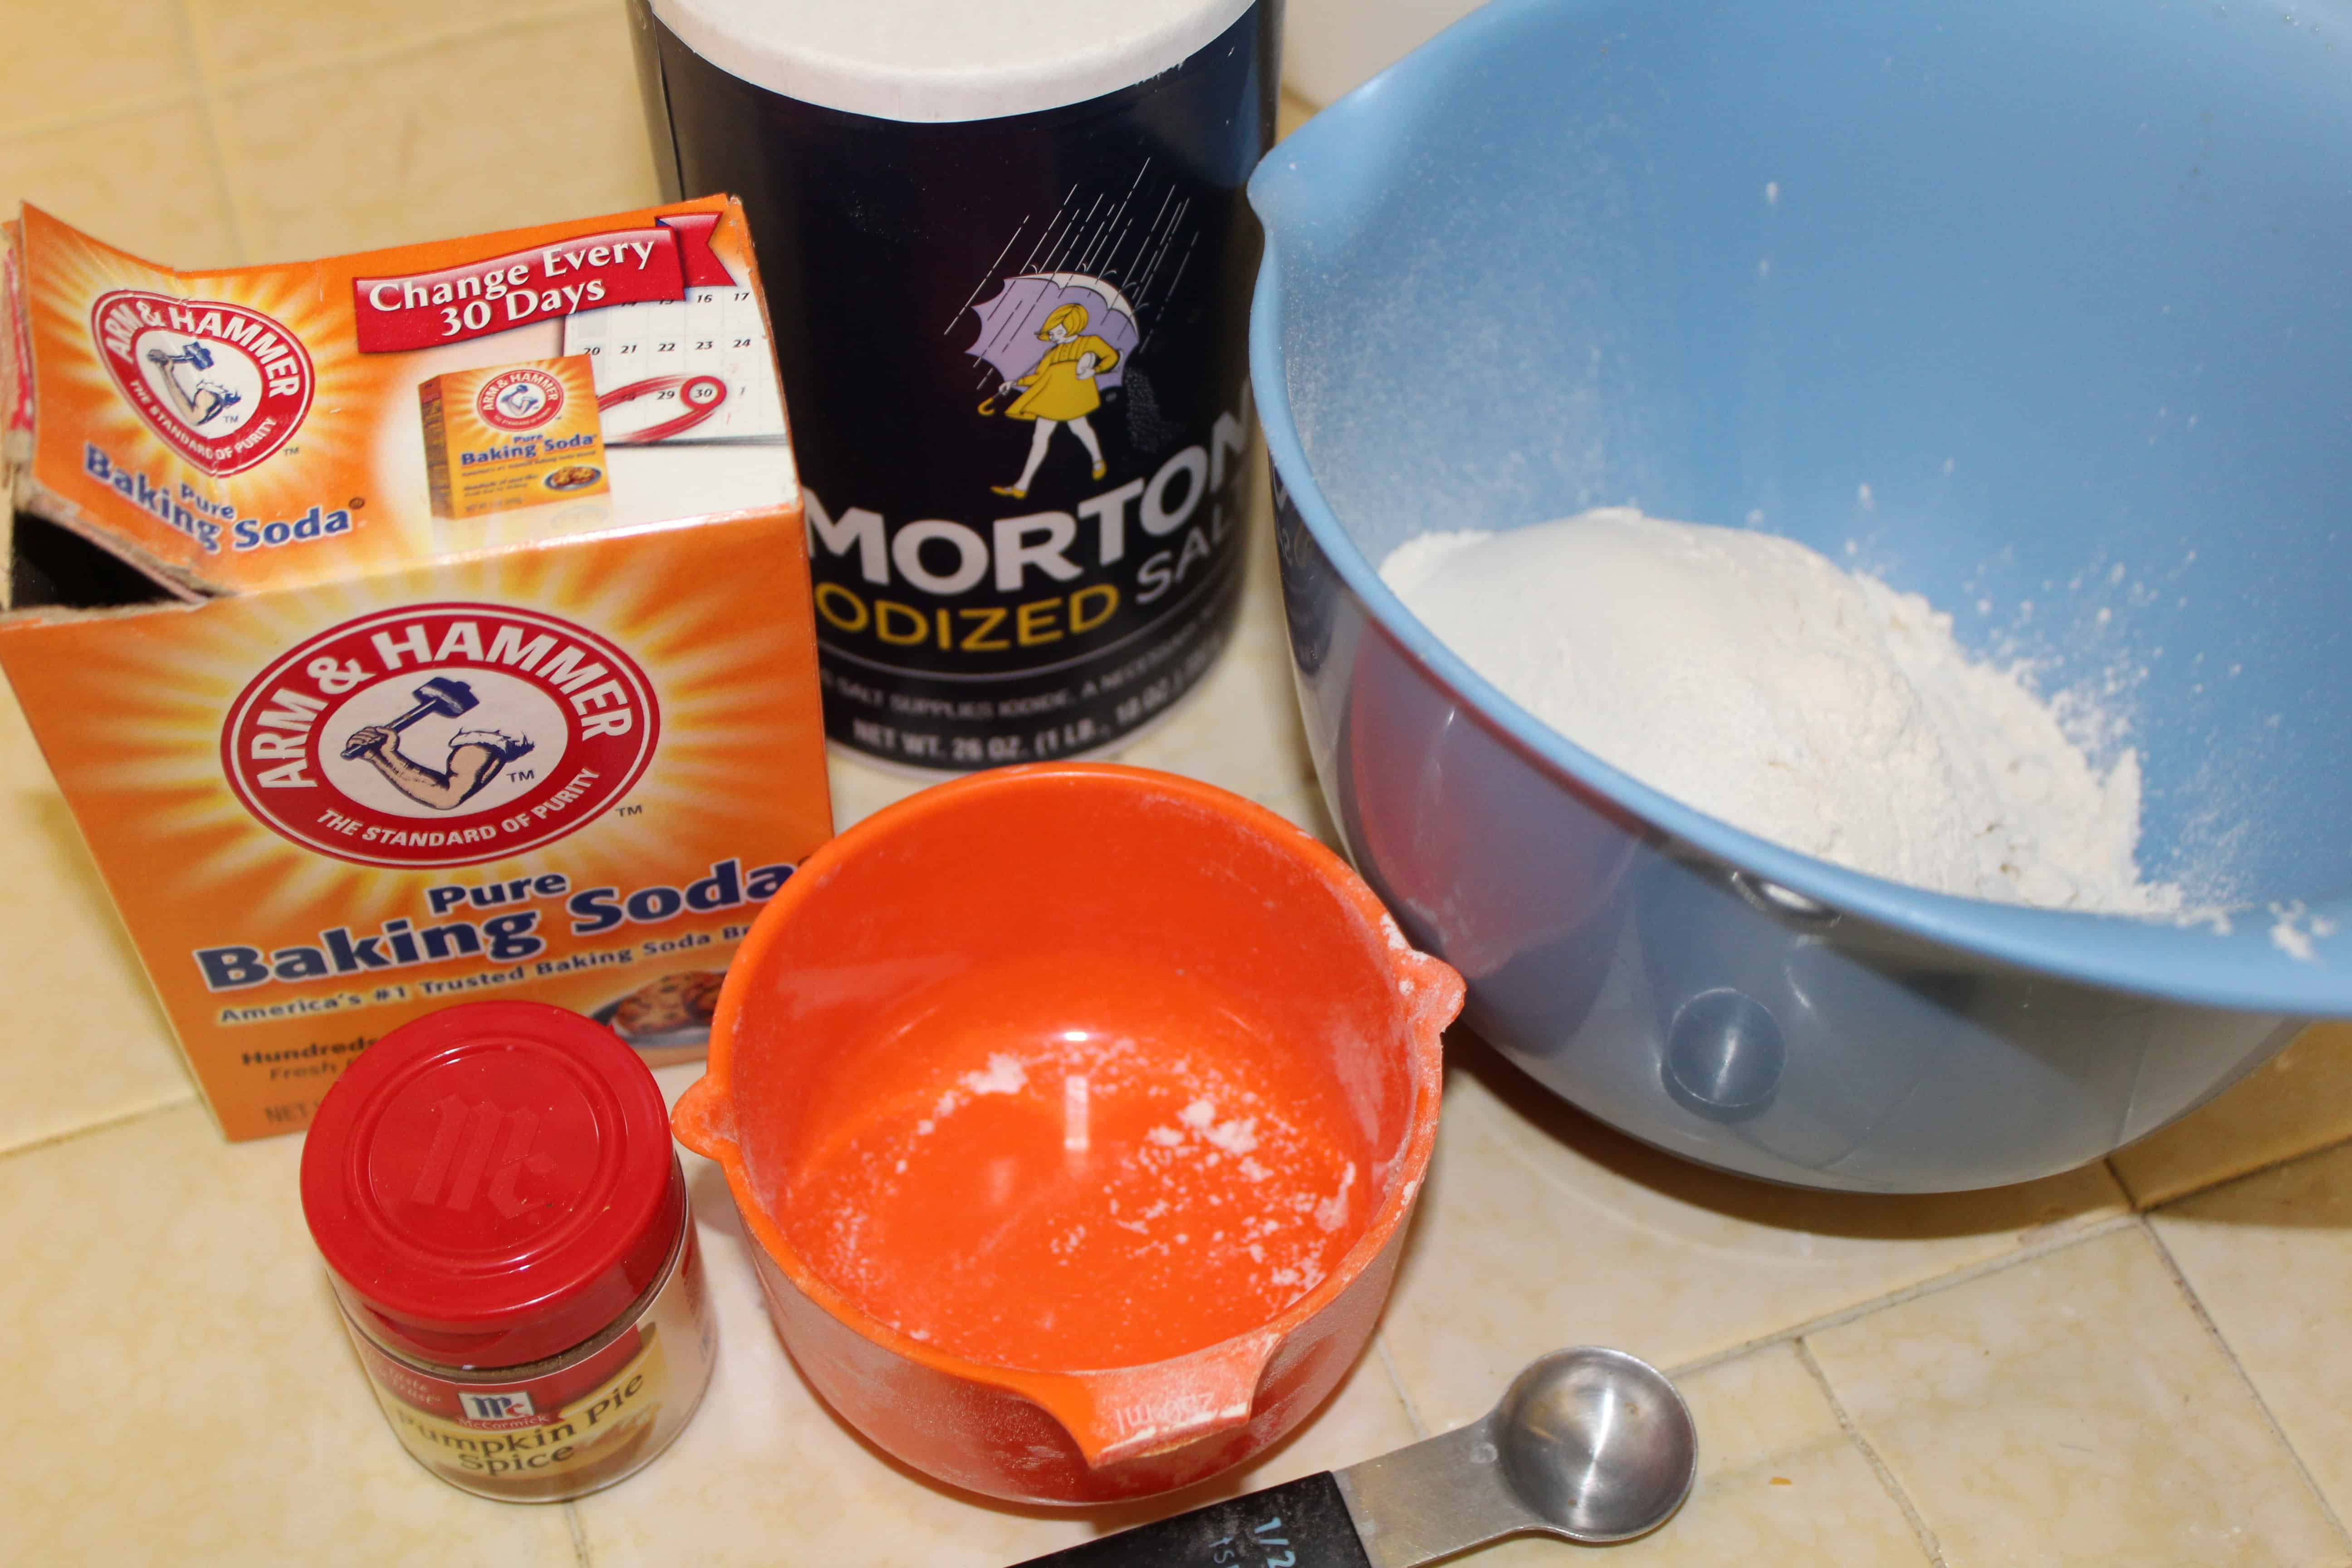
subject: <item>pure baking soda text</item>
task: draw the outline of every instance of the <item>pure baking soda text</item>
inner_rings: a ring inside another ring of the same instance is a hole
[[[0,660],[108,881],[210,1107],[232,1138],[302,1128],[338,1071],[412,1016],[457,1000],[529,996],[604,1019],[651,1060],[700,1053],[726,966],[755,913],[831,830],[801,498],[745,223],[736,204],[719,196],[630,214],[313,263],[184,275],[117,252],[33,209],[9,231],[0,397],[26,531],[63,529],[146,574],[151,604],[17,604],[0,622]]]

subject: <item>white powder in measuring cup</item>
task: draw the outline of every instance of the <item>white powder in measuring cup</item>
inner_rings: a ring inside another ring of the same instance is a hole
[[[1765,533],[1658,520],[1619,507],[1503,532],[1428,533],[1399,546],[1381,565],[1381,578],[1443,641],[1490,681],[1574,742],[1672,797],[1761,837],[1855,869],[1937,891],[2049,907],[2158,913],[2180,908],[2179,889],[2141,880],[2135,859],[2141,802],[2137,756],[2126,750],[2103,775],[2020,673],[1970,658],[1927,599],[1843,571],[1803,544]]]

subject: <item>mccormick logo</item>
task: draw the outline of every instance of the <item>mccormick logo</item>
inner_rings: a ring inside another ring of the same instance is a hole
[[[313,364],[299,340],[285,325],[257,311],[222,301],[185,300],[139,290],[115,290],[100,296],[92,306],[90,331],[117,388],[155,434],[178,455],[215,478],[235,474],[262,462],[286,444],[308,415],[314,391]]]
[[[483,603],[415,605],[357,619],[311,637],[275,660],[237,698],[221,734],[224,772],[241,803],[263,823],[299,845],[348,861],[399,868],[468,865],[513,856],[583,827],[627,794],[652,758],[659,721],[650,681],[634,660],[609,640],[557,617]]]
[[[564,388],[559,378],[537,367],[522,366],[501,373],[484,383],[476,396],[476,411],[481,419],[494,427],[515,433],[533,429],[552,421],[561,412],[565,403]]]
[[[528,1388],[496,1393],[463,1392],[458,1396],[463,1416],[469,1425],[529,1421],[536,1419],[538,1413]]]

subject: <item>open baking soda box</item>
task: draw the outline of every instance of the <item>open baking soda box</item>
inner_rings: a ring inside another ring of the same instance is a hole
[[[182,273],[124,255],[28,206],[0,250],[0,422],[15,512],[0,662],[68,800],[219,1124],[234,1139],[298,1129],[352,1057],[406,1018],[463,999],[532,996],[600,1017],[656,1060],[700,1052],[725,965],[759,907],[831,829],[799,488],[754,261],[740,205],[719,196],[593,219],[288,266]]]

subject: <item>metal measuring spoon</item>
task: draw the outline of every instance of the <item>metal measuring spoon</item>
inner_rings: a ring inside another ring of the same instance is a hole
[[[1584,1544],[1604,1544],[1640,1536],[1665,1522],[1685,1500],[1696,1478],[1697,1438],[1692,1415],[1670,1382],[1648,1363],[1617,1350],[1580,1347],[1551,1352],[1526,1367],[1489,1414],[1465,1426],[1336,1472],[1325,1472],[1032,1560],[1019,1568],[1112,1564],[1138,1568],[1413,1568],[1507,1536],[1534,1531]]]

